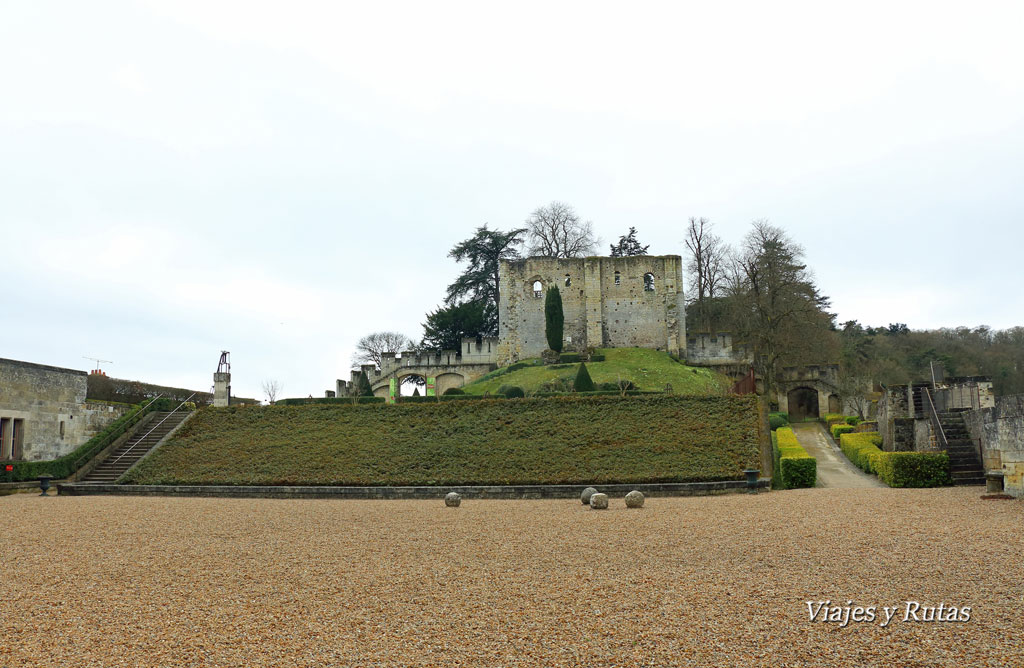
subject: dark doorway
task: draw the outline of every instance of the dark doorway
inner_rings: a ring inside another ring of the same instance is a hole
[[[819,416],[818,393],[813,388],[802,387],[791,390],[788,394],[788,412],[790,421],[795,422],[801,421],[810,418],[816,420]]]

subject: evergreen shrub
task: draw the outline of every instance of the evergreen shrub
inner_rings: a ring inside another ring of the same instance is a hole
[[[808,454],[804,448],[800,445],[791,427],[780,427],[775,431],[777,448],[779,453],[779,475],[782,485],[786,489],[815,487],[816,482],[816,459]]]

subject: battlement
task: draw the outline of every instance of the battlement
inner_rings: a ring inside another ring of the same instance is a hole
[[[444,374],[449,367],[453,372],[467,365],[492,365],[496,363],[498,338],[494,337],[463,338],[459,350],[386,352],[382,354],[380,370],[374,364],[365,364],[351,372],[349,381],[337,380],[335,393],[337,397],[347,396],[358,382],[361,373],[365,372],[372,386],[378,381],[400,372],[404,369],[411,369],[437,375]]]

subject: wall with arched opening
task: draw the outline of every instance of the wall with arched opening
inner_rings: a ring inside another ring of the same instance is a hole
[[[790,390],[787,394],[787,410],[790,421],[797,422],[809,418],[814,419],[820,417],[819,404],[819,394],[816,389],[809,387],[798,387]]]
[[[438,395],[443,395],[446,390],[453,388],[461,388],[465,383],[465,378],[463,375],[456,373],[445,373],[437,376],[435,380]]]

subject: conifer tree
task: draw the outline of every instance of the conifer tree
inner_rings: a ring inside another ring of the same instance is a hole
[[[556,286],[552,286],[548,291],[545,298],[545,333],[549,348],[560,353],[563,347],[563,339],[564,317],[560,292]]]
[[[576,392],[590,392],[596,389],[594,384],[584,363],[581,362],[573,384],[573,390]]]

